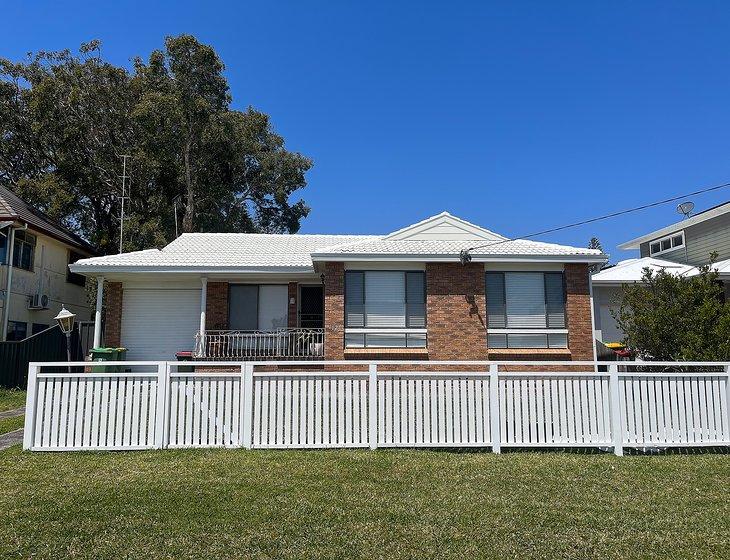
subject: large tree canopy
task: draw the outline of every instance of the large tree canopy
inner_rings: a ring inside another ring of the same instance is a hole
[[[99,247],[103,253],[115,252],[118,248],[122,162],[120,155],[129,155],[127,174],[131,177],[131,197],[126,207],[124,250],[132,250],[163,245],[175,236],[175,202],[180,210],[180,231],[296,232],[309,210],[303,201],[292,202],[293,194],[306,185],[305,173],[313,164],[306,156],[285,150],[284,139],[274,132],[268,116],[250,107],[245,111],[233,111],[223,63],[212,48],[187,35],[166,38],[164,50],[154,51],[146,61],[137,57],[131,71],[102,60],[98,41],[82,45],[78,55],[63,52],[39,52],[18,63],[0,58],[0,182],[10,188]]]
[[[620,308],[615,316],[620,327],[625,333],[627,345],[642,359],[665,361],[730,361],[730,303],[725,301],[723,287],[718,278],[718,273],[709,266],[700,267],[699,274],[688,277],[672,274],[663,269],[655,272],[648,268],[644,270],[642,282],[624,286]]]

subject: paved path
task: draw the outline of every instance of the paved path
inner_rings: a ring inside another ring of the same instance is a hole
[[[19,416],[24,415],[25,411],[25,406],[19,408],[0,412],[0,419],[10,418]]]
[[[0,435],[0,450],[3,450],[14,445],[22,443],[23,439],[23,434],[24,430],[22,428]]]

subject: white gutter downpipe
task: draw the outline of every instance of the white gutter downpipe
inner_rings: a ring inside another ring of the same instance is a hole
[[[593,361],[597,362],[596,333],[596,329],[594,307],[594,297],[592,275],[589,268],[589,294],[590,306],[591,326],[593,354]],[[594,367],[595,371],[597,371],[597,366]]]
[[[101,326],[103,302],[104,280],[104,276],[99,276],[97,279],[97,290],[95,314],[93,340],[93,348],[99,348],[101,344]]]
[[[201,356],[205,356],[206,352],[205,344],[206,324],[207,289],[208,278],[202,275],[201,280],[201,288],[200,311],[200,321],[199,328],[200,346],[199,351]]]
[[[3,307],[2,326],[2,330],[0,338],[4,342],[7,338],[7,332],[9,316],[9,308],[10,304],[13,270],[14,243],[15,237],[15,230],[20,229],[27,230],[28,228],[26,223],[23,228],[16,228],[12,226],[9,227],[8,240],[9,251],[7,257],[7,266],[8,270],[6,279],[7,281],[4,304]]]

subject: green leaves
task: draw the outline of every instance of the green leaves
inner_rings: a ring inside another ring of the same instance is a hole
[[[78,57],[67,51],[38,53],[19,63],[0,59],[0,180],[107,252],[115,252],[118,245],[121,154],[131,155],[127,172],[131,177],[131,198],[125,210],[129,221],[125,226],[125,251],[164,245],[175,237],[174,198],[180,199],[181,231],[259,231],[296,232],[309,209],[302,201],[290,203],[291,196],[306,185],[305,173],[313,164],[307,157],[286,150],[283,138],[274,132],[268,116],[255,110],[234,111],[222,61],[211,47],[200,43],[191,35],[166,38],[164,50],[154,50],[146,61],[135,57],[132,71],[101,60],[99,41],[82,44]]]
[[[700,267],[698,275],[688,277],[675,275],[663,270],[655,272],[648,268],[644,270],[643,282],[624,286],[621,307],[614,316],[626,335],[626,342],[642,359],[693,361],[730,361],[730,305],[724,301],[723,288],[717,273],[708,266]]]

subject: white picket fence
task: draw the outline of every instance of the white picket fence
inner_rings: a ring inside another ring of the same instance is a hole
[[[489,447],[496,453],[503,447],[608,447],[621,456],[624,447],[730,446],[730,363],[540,362],[321,362],[315,366],[310,362],[105,362],[103,366],[87,363],[30,363],[24,441],[24,449],[47,451],[66,450],[118,450],[187,447],[293,448],[418,447]],[[565,371],[539,371],[563,365]],[[277,367],[302,370],[271,371]],[[662,372],[641,371],[649,366]]]

